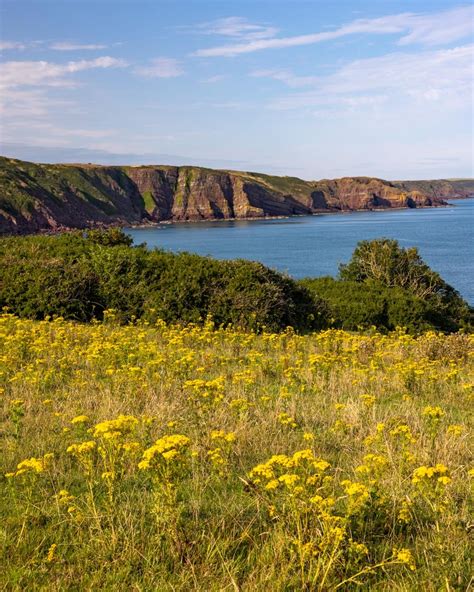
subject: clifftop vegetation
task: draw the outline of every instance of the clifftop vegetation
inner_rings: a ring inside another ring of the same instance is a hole
[[[399,207],[435,206],[444,204],[443,198],[419,189],[401,186],[379,179],[363,177],[344,178],[334,180],[306,181],[293,177],[281,177],[254,173],[218,170],[186,166],[106,166],[94,165],[38,164],[0,157],[0,233],[17,234],[33,233],[40,231],[138,224],[170,220],[191,220],[277,216],[306,215],[318,212]]]
[[[185,253],[178,255],[131,246],[129,237],[116,228],[47,236],[0,238],[0,306],[7,307],[0,316],[0,509],[2,532],[0,586],[14,590],[56,589],[233,590],[389,591],[467,589],[473,569],[469,530],[473,472],[471,434],[473,339],[468,333],[470,311],[463,299],[421,260],[417,252],[385,239],[360,243],[339,277],[297,281],[248,260],[224,262]]]
[[[83,236],[80,232],[51,236],[8,237],[0,239],[0,304],[19,316],[39,319],[55,315],[80,321],[103,318],[104,310],[113,309],[122,323],[138,318],[152,322],[161,319],[167,322],[203,322],[210,316],[219,325],[231,324],[243,329],[280,331],[290,326],[300,333],[333,326],[355,330],[373,326],[385,331],[404,326],[412,332],[434,329],[449,332],[471,325],[471,310],[458,293],[424,263],[415,249],[403,250],[396,242],[384,239],[360,243],[348,265],[342,267],[340,279],[324,278],[295,281],[258,263],[246,261],[220,261],[187,253],[176,254],[130,245],[130,238],[117,228],[106,231],[92,230]]]
[[[7,590],[247,590],[284,592],[290,590],[333,591],[382,590],[386,592],[468,590],[472,576],[472,442],[472,337],[464,334],[410,336],[402,332],[364,335],[331,330],[300,337],[292,332],[258,334],[217,328],[212,325],[179,327],[140,321],[124,327],[116,323],[112,311],[101,323],[41,322],[0,315],[0,512],[2,528],[0,586]]]

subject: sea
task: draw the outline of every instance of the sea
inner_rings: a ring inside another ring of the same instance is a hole
[[[417,247],[423,259],[463,296],[470,304],[474,306],[474,197],[466,199],[449,201],[448,207],[332,213],[276,219],[232,220],[174,223],[164,223],[151,227],[129,228],[124,230],[134,239],[135,244],[146,243],[149,248],[158,248],[175,252],[185,251],[222,259],[245,259],[257,261],[296,278],[327,276],[336,276],[340,264],[348,261],[358,241],[384,237],[395,239],[404,247]]]

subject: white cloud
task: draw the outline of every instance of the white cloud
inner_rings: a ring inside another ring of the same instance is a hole
[[[49,44],[43,41],[22,42],[10,41],[0,41],[0,51],[11,50],[22,50],[34,47],[42,47],[46,46],[50,49],[59,51],[94,50],[102,50],[110,46],[103,44],[89,44],[65,42],[57,42]]]
[[[243,42],[197,50],[190,55],[198,57],[231,57],[268,49],[286,48],[314,44],[339,38],[354,34],[404,34],[399,40],[399,44],[420,43],[426,45],[439,45],[453,42],[466,37],[473,33],[473,7],[468,6],[437,13],[420,15],[412,13],[404,13],[372,19],[357,19],[332,31],[321,32],[291,37],[276,37],[272,34],[262,38],[251,38]]]
[[[61,138],[69,136],[92,139],[100,139],[112,136],[116,133],[115,130],[107,129],[94,129],[72,128],[66,128],[47,121],[24,121],[19,120],[9,123],[7,127],[12,130],[14,129],[19,130],[23,128],[37,132],[46,133],[50,137],[56,137]]]
[[[6,41],[0,41],[0,51],[9,50],[15,50],[15,49],[19,50],[24,49],[26,48],[26,44],[18,42]]]
[[[279,29],[270,26],[251,23],[246,18],[234,16],[219,19],[206,23],[199,24],[197,28],[203,33],[230,37],[244,39],[249,41],[251,40],[264,39],[274,37]]]
[[[24,86],[70,86],[74,83],[68,78],[68,74],[74,73],[85,70],[99,68],[110,68],[125,67],[127,64],[124,60],[110,57],[111,56],[105,56],[90,60],[71,61],[65,64],[43,61],[12,61],[0,63],[0,87],[9,88]]]
[[[474,27],[473,21],[474,17],[474,6],[468,6],[429,15],[413,15],[410,20],[409,27],[409,32],[402,37],[398,42],[401,45],[407,45],[413,43],[419,43],[429,46],[448,44],[472,35]]]
[[[250,76],[258,78],[270,78],[282,82],[288,86],[295,88],[308,86],[312,86],[317,83],[319,77],[313,76],[298,76],[287,70],[271,69],[265,70],[257,70],[250,73]]]
[[[179,60],[172,58],[160,57],[151,60],[149,65],[135,68],[134,73],[140,76],[148,78],[171,78],[181,76],[184,72],[184,71]]]
[[[61,130],[46,121],[52,112],[64,113],[76,107],[73,101],[51,96],[51,87],[74,87],[74,81],[72,75],[78,72],[90,69],[125,67],[127,62],[106,56],[92,60],[85,60],[73,61],[63,64],[44,61],[11,61],[0,63],[0,113],[2,117],[1,130],[4,137],[8,136],[15,140],[20,129],[25,129],[34,134],[41,130],[45,137],[64,134],[69,134],[73,136],[93,138],[103,137],[104,133],[93,130]]]
[[[357,60],[349,63],[331,75],[314,77],[310,91],[299,92],[274,100],[271,106],[281,109],[296,109],[308,107],[347,105],[352,106],[379,104],[391,99],[395,102],[407,101],[420,103],[435,102],[448,106],[466,105],[470,100],[472,89],[472,69],[474,45],[470,44],[450,49],[425,51],[415,54],[396,52],[379,57]],[[277,77],[271,70],[267,75],[294,87],[293,80],[304,79],[311,77],[299,77],[284,73]]]
[[[58,42],[50,45],[49,48],[54,50],[61,51],[91,50],[102,50],[107,48],[109,46],[102,44],[83,44],[64,42]]]
[[[4,130],[4,125],[9,121],[15,120],[24,121],[27,117],[29,122],[31,118],[38,119],[46,116],[50,109],[59,109],[63,110],[67,107],[71,105],[70,101],[55,99],[46,95],[43,89],[36,88],[24,89],[11,88],[9,89],[3,88],[0,100],[0,115],[2,115],[2,133]]]

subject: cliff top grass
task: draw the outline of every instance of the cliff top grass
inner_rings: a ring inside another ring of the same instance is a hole
[[[474,190],[474,184],[469,181],[449,181],[391,182],[369,177],[346,177],[334,180],[306,181],[296,177],[268,175],[254,172],[230,171],[191,166],[152,165],[136,166],[113,166],[90,164],[38,164],[0,157],[0,231],[19,234],[31,231],[90,227],[96,225],[130,224],[167,219],[192,219],[230,217],[236,212],[242,217],[252,216],[308,214],[323,210],[368,208],[406,205],[412,207],[415,200],[407,200],[407,192],[414,190],[419,192],[416,197],[420,205],[435,205],[441,203],[443,195],[465,194]],[[344,198],[348,192],[359,197],[348,201]]]

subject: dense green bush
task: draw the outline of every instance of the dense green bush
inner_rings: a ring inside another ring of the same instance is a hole
[[[0,240],[0,305],[21,316],[33,318],[43,318],[47,315],[58,315],[81,321],[101,318],[105,309],[116,309],[117,317],[123,322],[142,317],[151,321],[160,318],[168,322],[199,322],[211,315],[217,324],[234,324],[242,328],[255,329],[265,326],[272,330],[280,330],[290,325],[300,331],[322,327],[326,317],[324,304],[294,281],[260,264],[246,261],[221,261],[186,253],[178,255],[157,250],[151,251],[142,246],[131,248],[115,229],[110,232],[89,232],[87,238],[78,233],[49,236],[9,237]]]
[[[413,316],[412,305],[417,309],[416,318],[421,314],[436,327],[450,332],[460,327],[466,327],[472,323],[472,310],[458,292],[425,263],[415,247],[404,248],[394,239],[381,238],[369,241],[359,242],[348,264],[340,266],[340,276],[341,280],[369,283],[375,282],[387,288],[401,289],[416,299],[410,306],[395,307],[393,311],[394,319],[397,315],[403,321],[404,315]],[[420,309],[425,308],[425,313]]]
[[[88,240],[100,244],[107,246],[113,246],[120,245],[131,246],[133,243],[133,238],[126,234],[118,227],[114,227],[105,231],[98,229],[90,229],[85,234]]]
[[[401,325],[414,333],[429,329],[451,332],[463,327],[469,328],[472,311],[460,296],[421,260],[416,250],[402,250],[396,242],[383,239],[359,244],[351,261],[341,269],[341,279],[323,278],[295,281],[258,263],[240,260],[222,261],[187,253],[175,254],[158,250],[149,250],[144,246],[130,247],[130,238],[117,228],[107,231],[92,230],[54,236],[11,237],[0,239],[0,306],[6,306],[17,315],[37,319],[57,315],[80,321],[102,318],[104,309],[115,309],[118,320],[125,322],[138,318],[153,321],[160,319],[170,322],[201,322],[210,315],[217,324],[232,324],[242,328],[255,330],[264,327],[276,331],[292,326],[298,331],[335,327],[353,330],[375,326],[380,330],[391,330]]]
[[[379,330],[393,330],[399,327],[405,327],[410,333],[417,333],[427,330],[438,330],[446,332],[452,332],[469,326],[469,312],[462,319],[452,315],[441,313],[430,300],[418,297],[408,290],[398,287],[388,287],[374,280],[362,282],[339,280],[330,277],[301,279],[301,285],[309,289],[315,296],[325,300],[329,309],[329,325],[347,330],[355,330],[374,326]]]
[[[469,316],[469,308],[467,304],[455,289],[442,279],[440,275],[429,267],[420,256],[417,247],[402,248],[396,240],[383,238],[370,241],[363,241],[359,242],[348,264],[340,266],[340,279],[345,280],[363,282],[375,281],[388,288],[401,288],[428,303],[432,312],[440,317],[445,317],[446,322],[451,325],[462,324]]]

